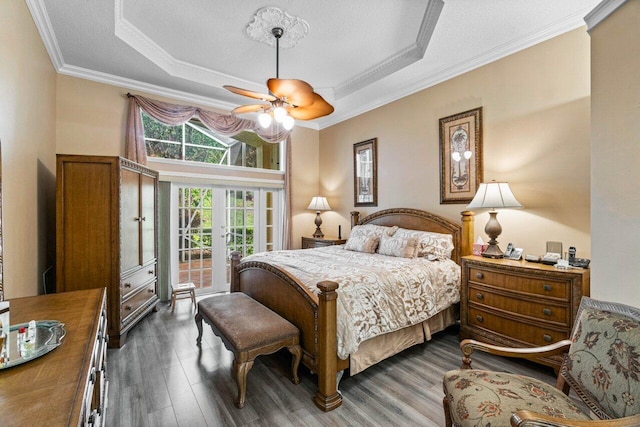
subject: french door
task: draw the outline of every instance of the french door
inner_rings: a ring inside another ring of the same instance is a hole
[[[196,284],[196,294],[228,291],[230,280],[230,265],[229,256],[232,251],[240,251],[243,257],[257,252],[273,250],[281,247],[280,241],[281,191],[272,189],[223,187],[219,186],[172,184],[171,235],[172,283],[184,283],[191,282]]]

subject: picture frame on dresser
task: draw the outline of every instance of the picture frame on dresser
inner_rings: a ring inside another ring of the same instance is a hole
[[[377,206],[378,202],[377,195],[377,138],[373,138],[368,140],[354,144],[354,206]]]
[[[439,119],[440,172],[440,188],[441,204],[458,204],[469,203],[473,198],[483,178],[482,147],[482,106],[474,109]]]

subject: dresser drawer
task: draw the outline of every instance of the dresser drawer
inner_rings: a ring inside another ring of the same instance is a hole
[[[504,311],[519,315],[536,318],[544,321],[553,322],[561,326],[569,328],[571,324],[569,304],[561,304],[555,303],[541,299],[537,301],[525,300],[514,298],[514,295],[507,293],[503,294],[499,293],[495,293],[485,288],[470,285],[468,298],[470,302],[480,304]]]
[[[128,298],[130,294],[136,292],[139,287],[147,284],[151,280],[156,278],[156,264],[152,264],[144,267],[125,277],[121,278],[121,299],[124,300]]]
[[[535,325],[523,319],[513,316],[509,316],[503,317],[495,313],[473,307],[469,307],[467,320],[469,325],[489,330],[494,334],[498,334],[503,336],[508,339],[536,346],[541,346],[550,344],[565,339],[569,338],[569,331]]]
[[[129,299],[123,302],[121,306],[121,317],[123,325],[135,317],[137,310],[145,305],[150,300],[156,298],[156,288],[157,282],[154,282],[147,285],[142,289],[141,289]]]
[[[510,274],[504,271],[499,271],[486,270],[481,268],[471,267],[468,271],[468,278],[469,282],[473,282],[534,295],[538,295],[565,300],[568,300],[570,293],[570,283],[566,281],[549,278],[528,276],[523,274]]]

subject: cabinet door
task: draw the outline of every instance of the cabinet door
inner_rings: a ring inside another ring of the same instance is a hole
[[[140,178],[141,179],[140,186],[141,210],[142,221],[141,224],[141,260],[142,264],[153,261],[156,257],[156,190],[156,181],[155,177],[147,175],[143,173]]]
[[[140,265],[140,225],[141,221],[140,210],[140,173],[124,168],[121,171],[121,185],[120,192],[121,202],[120,225],[121,253],[121,274]]]

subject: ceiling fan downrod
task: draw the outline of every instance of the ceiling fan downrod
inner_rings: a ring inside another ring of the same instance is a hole
[[[279,78],[279,40],[282,36],[284,32],[283,28],[279,27],[275,27],[272,29],[272,33],[276,39],[276,78],[280,79]]]

